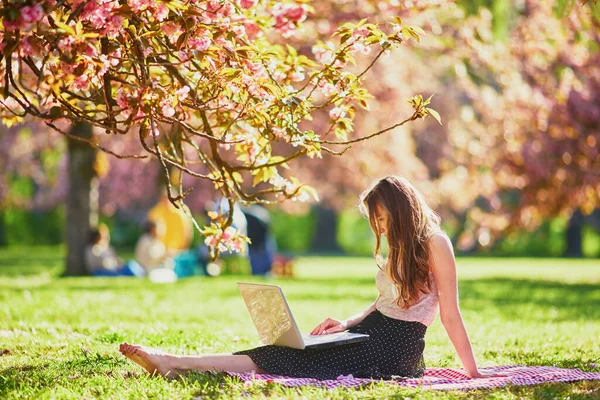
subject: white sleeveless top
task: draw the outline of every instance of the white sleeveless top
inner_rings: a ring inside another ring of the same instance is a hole
[[[408,321],[416,321],[428,326],[432,324],[436,317],[439,311],[438,293],[433,275],[430,271],[431,287],[431,292],[422,294],[418,301],[407,309],[402,309],[396,304],[397,290],[391,278],[383,271],[379,268],[376,278],[376,285],[380,295],[374,307],[384,315],[391,318]]]

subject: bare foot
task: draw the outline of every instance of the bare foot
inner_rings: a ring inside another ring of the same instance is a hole
[[[125,356],[148,371],[151,374],[159,374],[164,377],[171,378],[178,376],[179,372],[176,367],[177,363],[177,357],[163,352],[159,350],[139,345],[133,345],[126,343],[120,344],[120,352]]]

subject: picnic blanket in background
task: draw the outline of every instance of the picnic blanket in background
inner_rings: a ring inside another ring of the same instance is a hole
[[[462,370],[443,368],[428,368],[422,378],[411,378],[385,381],[379,380],[355,378],[351,375],[339,377],[335,380],[319,380],[312,378],[296,378],[264,374],[228,372],[229,375],[238,377],[247,385],[273,383],[291,387],[302,386],[318,386],[330,388],[342,387],[357,387],[377,382],[381,382],[408,388],[417,388],[441,390],[458,390],[495,388],[510,385],[532,385],[550,382],[569,382],[585,380],[600,380],[600,372],[583,372],[578,369],[568,369],[546,366],[520,366],[503,366],[480,368],[481,372],[506,374],[506,377],[498,377],[478,379],[470,379]]]

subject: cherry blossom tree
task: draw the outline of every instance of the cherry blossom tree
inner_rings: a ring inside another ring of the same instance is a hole
[[[525,1],[506,42],[494,41],[491,32],[491,14],[485,10],[470,18],[460,18],[463,24],[452,31],[456,46],[446,51],[458,83],[466,99],[447,121],[448,139],[452,157],[446,158],[439,184],[452,188],[458,181],[464,195],[456,200],[462,202],[469,223],[460,241],[460,247],[467,248],[478,242],[484,247],[492,244],[494,237],[519,229],[533,230],[546,220],[558,216],[568,217],[577,210],[589,215],[600,202],[600,168],[597,143],[600,139],[600,90],[600,51],[599,20],[588,8],[576,8],[563,18],[553,18],[553,4]]]
[[[415,95],[411,100],[412,110],[399,121],[378,131],[351,138],[355,109],[367,107],[368,92],[363,86],[363,77],[381,56],[410,37],[419,39],[420,27],[404,25],[398,17],[388,28],[364,21],[343,24],[336,29],[331,41],[314,43],[311,54],[301,54],[292,46],[275,44],[274,36],[292,37],[312,10],[307,3],[245,0],[154,1],[78,0],[57,2],[47,1],[4,2],[1,15],[4,28],[1,39],[3,88],[2,115],[5,124],[23,123],[27,118],[36,119],[69,138],[71,143],[80,142],[121,159],[157,158],[167,178],[169,199],[178,207],[189,192],[182,176],[210,181],[232,205],[235,201],[272,203],[289,199],[303,202],[316,195],[314,189],[291,176],[281,176],[280,171],[298,157],[318,158],[325,154],[340,155],[355,143],[378,136],[410,121],[438,114],[428,107],[430,100]],[[201,230],[215,251],[241,250],[246,239],[229,228],[231,216],[217,215],[214,222]],[[91,126],[110,137],[136,135],[140,148],[132,154],[117,153],[112,147],[113,140],[101,140],[90,131]],[[327,128],[320,131],[305,128],[305,123],[323,109],[333,117]],[[354,63],[356,54],[373,48],[372,60],[361,70],[351,72],[347,63]],[[183,172],[174,189],[168,175],[171,167]]]

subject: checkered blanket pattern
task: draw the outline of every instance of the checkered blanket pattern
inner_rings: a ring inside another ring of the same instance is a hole
[[[422,378],[414,378],[385,381],[379,380],[355,378],[351,375],[339,377],[335,380],[319,380],[311,378],[297,378],[264,374],[227,372],[229,375],[238,377],[248,386],[257,384],[274,383],[290,387],[305,386],[320,386],[332,389],[338,387],[358,387],[376,382],[383,382],[408,388],[417,388],[441,390],[452,390],[485,389],[501,387],[509,385],[532,385],[550,382],[569,382],[585,380],[600,380],[600,372],[584,372],[578,369],[566,369],[548,366],[517,366],[503,366],[480,368],[480,372],[499,373],[507,376],[478,379],[471,379],[461,370],[445,368],[428,368]]]

